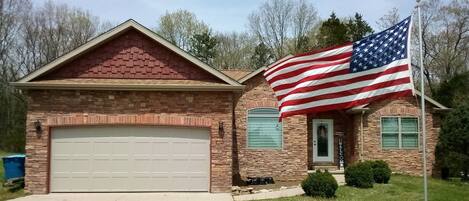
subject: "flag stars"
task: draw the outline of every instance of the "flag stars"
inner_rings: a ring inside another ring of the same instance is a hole
[[[407,42],[408,38],[407,36],[408,32],[407,32],[409,25],[405,25],[403,21],[397,25],[375,35],[371,35],[359,41],[354,42],[353,53],[352,60],[350,64],[350,72],[359,72],[379,67],[380,66],[384,66],[390,63],[399,59],[405,59],[407,56]]]

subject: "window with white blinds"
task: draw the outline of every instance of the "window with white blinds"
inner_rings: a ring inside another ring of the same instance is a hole
[[[282,124],[279,120],[279,110],[272,108],[256,108],[248,111],[247,124],[247,144],[248,148],[265,148],[278,149],[282,148],[283,139],[282,128]]]
[[[418,148],[419,138],[418,140],[419,133],[418,122],[418,118],[414,117],[381,117],[381,129],[382,143],[382,147],[386,149],[393,148]]]

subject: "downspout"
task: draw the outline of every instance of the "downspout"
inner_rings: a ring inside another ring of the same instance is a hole
[[[363,110],[361,111],[360,120],[360,149],[359,160],[362,161],[363,161],[364,140],[363,135],[363,117],[365,113],[365,111]]]

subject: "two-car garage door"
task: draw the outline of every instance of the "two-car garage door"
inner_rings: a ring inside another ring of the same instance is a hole
[[[208,191],[209,183],[210,162],[209,133],[208,129],[157,127],[74,127],[72,128],[56,128],[52,129],[51,150],[51,164],[50,187],[51,192],[98,192],[121,191]]]

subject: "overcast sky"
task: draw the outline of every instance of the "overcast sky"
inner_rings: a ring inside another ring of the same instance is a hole
[[[180,9],[185,9],[195,13],[197,17],[206,23],[216,31],[225,32],[247,30],[247,16],[252,12],[257,9],[264,0],[52,0],[58,3],[65,3],[71,6],[89,10],[92,14],[97,16],[101,19],[116,24],[120,23],[131,18],[150,28],[155,28],[157,19],[167,11],[174,11]],[[377,31],[376,21],[385,13],[395,7],[399,9],[402,18],[410,15],[415,5],[415,0],[309,0],[316,8],[321,18],[326,19],[333,10],[339,17],[351,16],[356,12],[361,13],[373,28]],[[47,0],[33,0],[36,5],[40,5]]]

